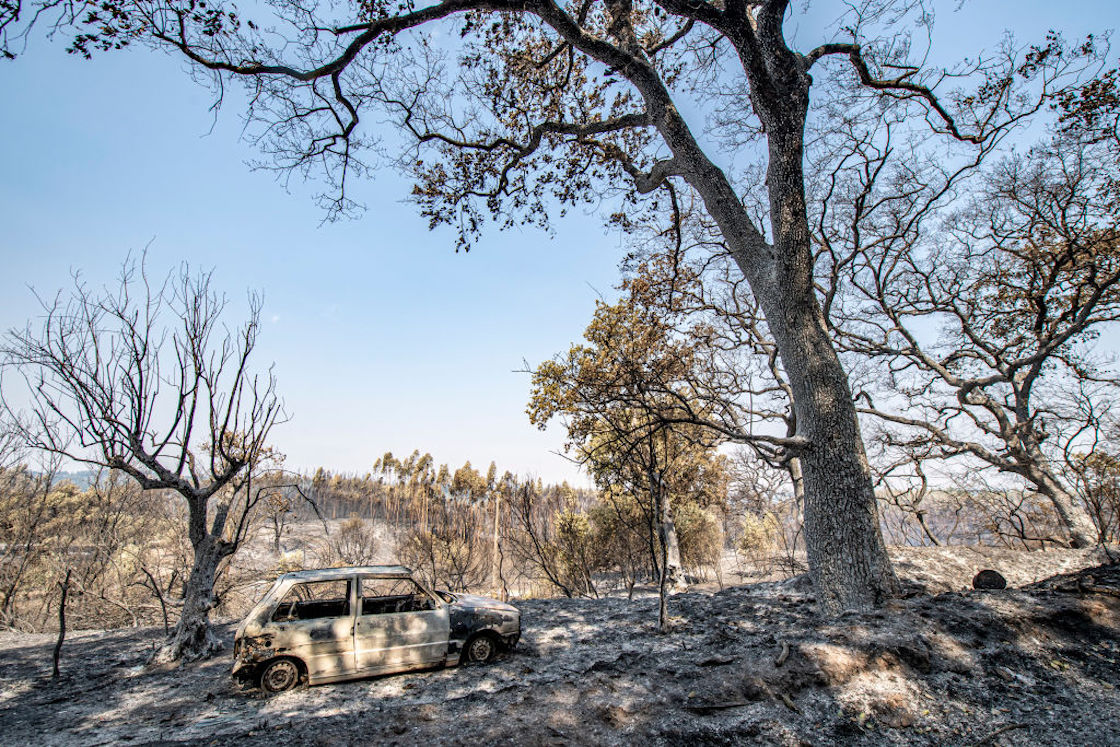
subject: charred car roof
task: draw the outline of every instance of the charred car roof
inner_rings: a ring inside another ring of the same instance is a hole
[[[412,573],[409,568],[398,565],[386,566],[358,566],[305,570],[283,574],[278,580],[290,580],[303,582],[327,580],[356,575],[365,575],[392,578],[410,578]]]

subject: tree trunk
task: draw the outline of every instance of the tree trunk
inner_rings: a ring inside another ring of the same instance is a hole
[[[783,135],[770,129],[770,163],[767,179],[774,236],[772,249],[764,255],[742,242],[738,251],[732,241],[733,255],[756,295],[778,348],[784,370],[792,390],[798,436],[807,444],[798,452],[804,492],[804,533],[810,571],[822,607],[828,612],[873,606],[898,593],[898,585],[881,534],[871,475],[846,374],[830,338],[813,283],[813,264],[803,185],[800,127]],[[746,218],[738,201],[706,199],[709,212],[715,217],[735,211],[739,216],[726,215],[728,227]]]
[[[805,498],[803,509],[805,541],[811,575],[823,606],[828,611],[874,606],[897,593],[898,587],[882,537],[872,481],[847,378],[826,331],[823,315],[814,297],[796,299],[792,294],[778,294],[776,308],[766,310],[768,320],[779,345],[785,370],[793,391],[798,434],[808,442],[799,455]]]
[[[664,633],[669,631],[667,598],[671,590],[680,587],[683,583],[681,568],[678,538],[672,516],[670,497],[666,491],[662,475],[652,464],[655,454],[651,438],[650,449],[651,463],[647,470],[652,508],[655,517],[660,558],[660,571],[658,575],[659,601],[658,628],[660,632]]]
[[[272,518],[273,538],[273,548],[275,553],[278,557],[282,555],[282,551],[281,540],[284,528],[284,523],[279,516],[274,515]]]
[[[228,554],[220,540],[210,535],[206,535],[194,546],[194,562],[184,590],[184,601],[180,618],[171,634],[164,643],[153,655],[150,664],[166,664],[182,661],[193,661],[207,657],[221,650],[222,646],[210,627],[209,613],[214,604],[213,589],[218,568],[221,562]]]
[[[494,499],[494,516],[492,546],[491,569],[491,586],[497,598],[502,598],[500,582],[500,554],[499,550],[500,536],[500,524],[501,494],[495,491],[492,495]]]
[[[808,85],[792,94],[767,118],[769,161],[767,177],[773,238],[769,257],[734,253],[757,298],[777,346],[792,393],[797,435],[807,443],[798,453],[804,492],[804,529],[810,572],[823,609],[831,612],[872,607],[897,594],[899,588],[882,538],[872,480],[846,372],[836,352],[814,287],[814,267],[804,190],[803,153],[804,114],[808,104]]]
[[[1071,547],[1076,548],[1091,547],[1099,543],[1101,535],[1087,511],[1075,501],[1074,497],[1056,478],[1042,470],[1038,469],[1026,476],[1046,498],[1051,502],[1068,534]]]
[[[766,181],[772,239],[765,242],[724,173],[705,155],[674,108],[665,105],[657,125],[678,162],[687,166],[685,178],[697,190],[762,309],[792,390],[798,437],[807,444],[799,451],[805,491],[805,538],[811,575],[825,611],[870,607],[898,593],[898,586],[881,535],[871,476],[846,375],[831,340],[814,286],[814,264],[805,195],[803,162],[805,125],[811,81],[800,57],[787,50],[779,37],[760,46],[744,41],[739,46],[750,82],[752,103],[766,130],[769,161]]]
[[[60,589],[59,614],[59,632],[53,652],[52,663],[52,678],[57,679],[60,675],[60,662],[61,650],[65,639],[66,631],[66,621],[65,616],[67,600],[71,582],[72,570],[68,568],[65,575],[65,579],[58,584]]]
[[[656,491],[656,508],[658,519],[658,529],[660,545],[662,549],[662,565],[668,588],[672,590],[682,589],[685,585],[682,568],[678,536],[672,514],[671,499],[666,495],[664,490],[660,489]]]
[[[805,490],[801,466],[798,458],[794,457],[789,460],[786,468],[791,480],[795,504],[799,515],[803,511]]]
[[[667,510],[668,501],[663,497],[663,491],[651,484],[651,490],[654,494],[655,503],[658,520],[658,532],[661,572],[659,576],[659,601],[658,630],[662,633],[669,632],[668,606],[667,601],[672,577],[674,573],[670,558],[670,535],[675,542],[675,531],[670,534],[670,529],[664,522]],[[671,516],[669,520],[671,526]]]

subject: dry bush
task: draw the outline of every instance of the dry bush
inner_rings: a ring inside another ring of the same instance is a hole
[[[567,510],[555,515],[555,530],[559,568],[566,585],[577,594],[587,596],[599,596],[594,580],[594,574],[598,569],[592,524],[586,512]]]
[[[508,528],[503,538],[516,571],[519,590],[539,590],[543,587],[550,587],[556,592],[569,597],[590,593],[585,584],[572,582],[572,557],[565,558],[564,544],[572,545],[573,536],[562,539],[557,517],[566,512],[578,512],[583,509],[571,490],[565,491],[553,486],[547,488],[530,482],[519,486],[508,495],[509,517]],[[573,530],[569,527],[564,530],[571,535]]]
[[[648,510],[630,494],[616,495],[607,492],[602,499],[589,508],[588,512],[594,531],[594,539],[600,571],[606,575],[608,580],[616,577],[630,597],[637,582],[653,578],[657,574],[652,559],[656,550],[651,520]]]
[[[1086,455],[1077,455],[1072,461],[1071,466],[1076,475],[1079,495],[1091,517],[1098,532],[1099,541],[1103,543],[1114,543],[1120,541],[1120,454],[1100,452]]]
[[[705,509],[693,503],[686,503],[676,508],[674,517],[678,536],[682,564],[684,568],[696,577],[707,579],[709,570],[718,573],[723,551],[725,540],[722,522],[710,509]]]
[[[976,529],[977,543],[1030,550],[1065,544],[1063,528],[1050,502],[1035,492],[1005,488],[993,489],[973,492],[968,498],[977,511],[978,519]]]
[[[189,556],[179,547],[181,518],[162,491],[142,491],[135,482],[116,472],[102,471],[85,491],[67,481],[51,483],[50,476],[36,476],[24,468],[0,472],[0,543],[4,547],[0,565],[0,605],[3,625],[28,630],[48,630],[55,624],[58,579],[71,572],[67,625],[76,629],[173,623],[185,567],[189,568]]]
[[[408,531],[400,541],[398,552],[401,561],[417,573],[432,586],[460,591],[482,588],[490,579],[492,553],[486,519],[486,505],[448,498],[439,502],[428,510],[428,524]]]
[[[328,553],[324,559],[327,566],[347,566],[366,565],[375,562],[380,544],[373,525],[369,522],[357,517],[352,517],[342,522],[336,531],[327,540]]]
[[[776,515],[771,512],[761,515],[747,512],[741,516],[738,523],[738,536],[735,549],[764,574],[770,572],[781,544],[780,537],[784,535]]]

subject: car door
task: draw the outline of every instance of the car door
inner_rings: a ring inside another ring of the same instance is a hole
[[[389,578],[361,577],[358,614],[355,625],[355,655],[357,668],[362,672],[399,671],[442,663],[446,658],[450,624],[448,606],[406,577]]]
[[[295,583],[285,594],[274,610],[269,626],[275,635],[275,646],[279,649],[286,649],[305,663],[311,681],[348,675],[355,671],[353,639],[354,620],[352,613],[351,579],[337,579],[333,580]]]

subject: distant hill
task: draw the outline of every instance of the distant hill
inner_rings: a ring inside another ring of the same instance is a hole
[[[61,471],[55,474],[55,482],[70,481],[77,487],[82,490],[87,489],[93,482],[96,478],[96,471],[92,470],[84,470],[80,471]]]

